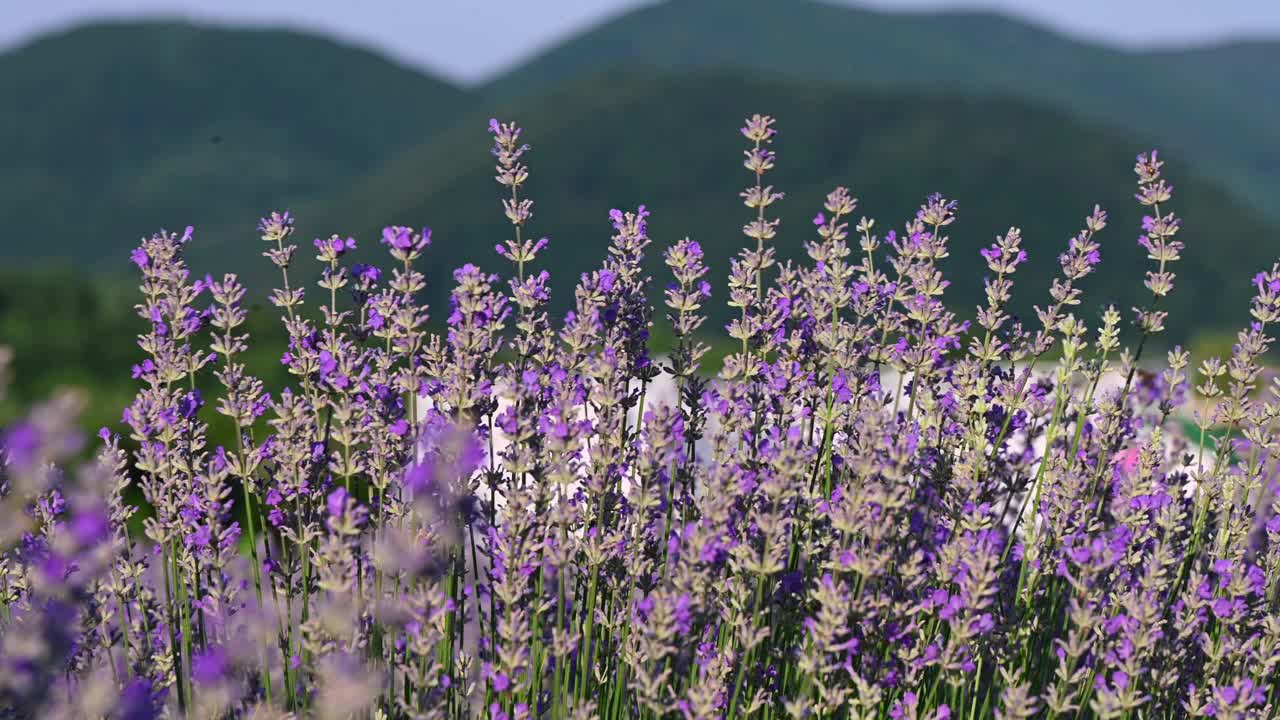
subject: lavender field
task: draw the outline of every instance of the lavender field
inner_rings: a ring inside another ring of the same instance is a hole
[[[81,394],[61,391],[4,429],[0,441],[0,718],[893,718],[1273,718],[1280,701],[1280,380],[1263,366],[1280,313],[1280,264],[1256,269],[1252,306],[1220,309],[1242,327],[1227,358],[1159,348],[1182,248],[1176,198],[1157,151],[1139,155],[1132,169],[1141,228],[1110,228],[1106,209],[1083,208],[1079,229],[1066,229],[1051,287],[1017,287],[1038,297],[1034,318],[1020,320],[1007,311],[1027,250],[1015,226],[983,248],[985,305],[951,306],[940,265],[964,205],[932,194],[912,217],[877,220],[842,186],[815,202],[800,263],[777,260],[778,225],[774,118],[753,114],[742,127],[744,183],[741,250],[725,279],[710,274],[697,238],[649,237],[648,208],[598,211],[612,242],[593,273],[563,278],[539,261],[546,244],[525,184],[538,166],[518,125],[490,121],[496,205],[509,221],[509,238],[455,270],[446,308],[420,303],[436,238],[428,228],[389,226],[377,240],[387,261],[379,266],[349,262],[359,240],[340,236],[297,242],[289,212],[270,213],[257,227],[263,257],[279,276],[270,300],[289,339],[277,352],[292,381],[268,388],[245,367],[247,291],[236,276],[194,278],[183,256],[201,233],[159,231],[134,250],[143,359],[132,371],[137,397],[94,439],[77,432]],[[1114,307],[1087,295],[1088,279],[1115,244],[1137,233],[1150,265],[1131,271],[1148,298],[1141,307]],[[729,305],[734,318],[721,328],[704,321],[711,304]],[[553,290],[574,299],[563,317],[547,310]],[[649,346],[658,328],[676,339],[661,355]],[[648,277],[644,257],[661,256],[666,276]],[[209,441],[216,426],[233,429],[234,445]],[[713,345],[729,348],[722,362],[707,360]]]

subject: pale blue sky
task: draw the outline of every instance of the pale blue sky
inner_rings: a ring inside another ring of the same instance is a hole
[[[11,47],[39,33],[102,17],[177,16],[232,24],[279,25],[327,33],[357,44],[378,49],[409,64],[430,69],[460,81],[479,81],[499,72],[564,37],[609,16],[653,0],[293,0],[0,0],[0,49]],[[1126,47],[1171,46],[1208,43],[1241,37],[1280,37],[1280,0],[860,0],[864,6],[896,10],[925,10],[937,8],[979,8],[1003,11],[1077,36]],[[827,0],[848,5],[856,0]]]

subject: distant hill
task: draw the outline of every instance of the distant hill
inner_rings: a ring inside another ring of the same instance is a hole
[[[750,178],[740,164],[745,141],[738,132],[743,116],[760,111],[778,116],[780,165],[769,180],[788,195],[778,206],[783,220],[777,244],[782,257],[800,257],[803,242],[815,237],[810,221],[829,189],[844,184],[863,200],[857,212],[877,218],[878,232],[900,227],[930,191],[939,191],[959,201],[959,220],[951,227],[954,246],[943,268],[954,283],[948,294],[962,309],[979,303],[985,267],[977,251],[1013,224],[1023,228],[1032,262],[1019,276],[1015,294],[1023,311],[1045,300],[1057,257],[1096,201],[1112,212],[1112,225],[1102,234],[1103,269],[1090,280],[1082,313],[1092,320],[1103,302],[1113,302],[1125,312],[1148,298],[1141,281],[1147,264],[1134,238],[1141,232],[1132,169],[1134,154],[1149,148],[1131,138],[1022,101],[906,91],[862,90],[790,80],[762,80],[725,72],[688,75],[606,72],[513,102],[489,103],[485,110],[521,121],[531,145],[529,195],[536,203],[531,233],[552,238],[540,265],[552,271],[556,308],[567,307],[577,275],[598,266],[610,233],[607,210],[645,204],[651,209],[652,271],[660,288],[667,278],[658,260],[662,247],[688,234],[706,247],[717,287],[713,307],[723,308],[727,259],[745,243],[740,230],[748,215],[737,194]],[[489,248],[509,236],[492,171],[484,113],[476,113],[439,137],[402,154],[382,170],[297,213],[302,237],[338,232],[372,240],[386,224],[431,225],[435,242],[426,259],[434,307],[445,307],[451,270],[470,260],[493,272],[509,269]],[[1170,155],[1166,171],[1177,191],[1171,207],[1186,219],[1184,261],[1176,267],[1178,287],[1169,303],[1171,340],[1185,339],[1196,329],[1238,326],[1248,320],[1249,277],[1270,265],[1276,253],[1275,229],[1213,182],[1198,174],[1184,156]]]
[[[51,35],[0,56],[0,264],[64,264],[77,269],[123,268],[137,239],[158,229],[234,221],[246,230],[242,245],[229,248],[230,238],[204,237],[202,244],[211,257],[257,257],[252,221],[266,211],[342,185],[379,166],[399,150],[443,128],[472,103],[467,92],[444,81],[395,64],[374,53],[297,32],[213,28],[168,22],[101,23]]]
[[[533,148],[528,196],[536,201],[532,233],[552,238],[537,266],[551,271],[556,314],[566,309],[578,274],[598,266],[611,233],[606,212],[645,203],[652,209],[650,266],[656,294],[668,279],[659,259],[663,247],[688,234],[708,251],[714,285],[712,334],[725,319],[727,259],[745,243],[740,230],[748,215],[737,194],[751,177],[741,166],[744,141],[736,129],[752,111],[777,115],[779,168],[769,179],[788,196],[776,206],[783,221],[776,244],[783,258],[800,258],[803,242],[815,236],[810,220],[830,188],[847,184],[861,200],[858,213],[876,217],[878,233],[900,227],[930,191],[940,191],[960,201],[949,258],[944,261],[950,307],[969,313],[980,300],[983,265],[976,251],[1012,225],[1022,226],[1032,261],[1016,276],[1015,307],[1021,312],[1045,301],[1056,258],[1096,201],[1112,212],[1112,224],[1102,235],[1102,270],[1088,280],[1080,315],[1092,320],[1106,301],[1124,310],[1147,301],[1141,275],[1148,266],[1135,242],[1140,214],[1133,200],[1132,158],[1147,147],[1133,138],[1024,101],[919,91],[855,90],[838,84],[752,78],[725,71],[678,76],[650,73],[605,72],[520,100],[480,103],[416,144],[402,146],[367,175],[345,174],[327,190],[310,188],[292,208],[299,219],[298,283],[317,269],[306,246],[316,236],[339,232],[360,238],[359,259],[386,259],[375,238],[387,223],[432,226],[435,241],[423,261],[434,324],[445,318],[452,270],[469,261],[505,276],[511,269],[491,248],[510,233],[501,213],[486,128],[489,116],[519,119]],[[126,255],[136,232],[101,230],[122,221],[107,208],[95,216],[75,201],[44,219],[57,232],[6,236],[0,247],[0,343],[16,347],[17,401],[30,402],[68,381],[94,389],[87,427],[115,421],[132,388],[127,367],[141,358],[128,339],[139,330]],[[1180,156],[1168,156],[1167,173],[1177,190],[1173,208],[1186,219],[1184,261],[1174,268],[1178,285],[1166,307],[1171,311],[1169,341],[1246,323],[1250,277],[1275,256],[1275,229]],[[251,368],[280,385],[278,313],[264,301],[275,274],[259,253],[253,222],[280,199],[266,196],[261,203],[200,217],[191,259],[197,272],[239,271],[250,284]],[[31,273],[29,261],[12,261],[13,253],[38,251],[42,241],[63,252],[79,248],[74,267],[63,273]],[[155,218],[134,208],[142,228],[186,223],[183,215]],[[90,268],[116,269],[95,283],[83,275]],[[194,210],[222,207],[213,194]],[[0,404],[0,421],[13,412]],[[656,333],[666,327],[658,312]]]
[[[272,209],[291,208],[299,218],[298,243],[333,232],[356,234],[364,260],[378,255],[377,235],[384,224],[430,225],[436,239],[423,264],[436,323],[444,317],[452,270],[468,261],[498,273],[510,270],[490,249],[510,231],[501,214],[485,125],[490,116],[519,120],[531,145],[533,232],[553,240],[538,264],[552,272],[556,313],[566,309],[578,274],[598,266],[610,234],[607,211],[645,203],[652,210],[650,268],[657,289],[668,279],[659,259],[662,247],[688,234],[707,248],[714,285],[712,333],[723,319],[728,258],[744,243],[740,122],[753,111],[778,116],[780,167],[769,179],[786,194],[777,246],[783,258],[799,258],[824,194],[837,185],[849,185],[880,233],[900,227],[929,192],[940,191],[961,202],[950,257],[944,261],[950,306],[966,312],[980,301],[984,266],[976,251],[1012,225],[1022,226],[1032,261],[1017,275],[1016,309],[1044,303],[1057,256],[1096,201],[1112,212],[1099,273],[1089,279],[1080,314],[1092,319],[1106,301],[1124,310],[1146,301],[1131,169],[1133,156],[1157,144],[1166,155],[1187,247],[1170,302],[1170,342],[1246,323],[1250,278],[1280,254],[1274,218],[1280,218],[1280,94],[1271,70],[1280,66],[1280,43],[1238,43],[1197,50],[1130,53],[1080,43],[1000,16],[980,13],[886,14],[800,0],[682,0],[640,9],[579,35],[483,88],[464,89],[357,48],[297,32],[214,28],[175,22],[104,23],[56,33],[0,55],[0,342],[17,348],[16,392],[0,419],[64,382],[93,388],[89,425],[114,421],[131,392],[127,367],[138,359],[128,250],[159,227],[198,227],[190,258],[197,273],[239,271],[252,287],[250,322],[255,338],[279,341],[279,323],[264,298],[273,274],[253,230],[257,218]],[[255,372],[279,382],[278,344],[256,344],[249,361]],[[299,276],[315,265],[303,251]]]
[[[1074,116],[1118,128],[1194,162],[1274,217],[1280,217],[1280,122],[1280,42],[1251,42],[1180,51],[1130,52],[1079,41],[1009,17],[987,12],[886,12],[861,9],[845,3],[804,0],[669,0],[622,14],[572,38],[491,82],[485,90],[490,97],[536,94],[565,81],[609,67],[670,70],[729,69],[903,90],[921,88],[970,95],[1006,95],[1040,101]]]
[[[940,189],[961,199],[960,249],[950,261],[963,303],[978,301],[981,271],[975,248],[1012,224],[1024,226],[1039,267],[1028,302],[1039,301],[1057,252],[1095,200],[1116,212],[1105,270],[1097,296],[1128,305],[1142,296],[1129,170],[1133,154],[1157,144],[1169,158],[1189,236],[1229,253],[1190,248],[1181,280],[1208,288],[1225,303],[1216,308],[1180,289],[1174,328],[1218,327],[1244,314],[1247,276],[1271,261],[1277,243],[1269,225],[1227,190],[1265,193],[1280,162],[1280,96],[1261,73],[1280,53],[1277,43],[1242,43],[1200,50],[1129,53],[1088,45],[998,15],[979,13],[888,14],[805,0],[684,0],[642,8],[586,32],[479,90],[466,90],[363,50],[302,33],[205,27],[175,22],[102,23],[50,35],[0,57],[0,267],[25,269],[45,265],[128,274],[127,253],[143,233],[194,224],[199,235],[191,257],[197,271],[237,271],[257,281],[272,279],[253,230],[257,217],[274,208],[292,208],[302,217],[300,241],[331,232],[359,232],[368,251],[382,225],[393,222],[434,225],[438,240],[431,267],[437,301],[443,299],[450,269],[482,256],[503,232],[484,128],[490,114],[522,121],[535,148],[533,190],[539,207],[535,231],[553,236],[548,266],[566,280],[596,263],[608,236],[607,208],[649,202],[660,243],[691,233],[709,247],[720,278],[741,239],[739,122],[750,111],[780,116],[783,160],[776,182],[791,194],[784,205],[783,255],[797,251],[823,194],[836,184],[850,184],[883,227],[898,226],[928,192]]]

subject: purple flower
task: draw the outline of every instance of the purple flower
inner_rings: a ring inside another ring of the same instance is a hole
[[[27,423],[23,423],[10,428],[0,436],[0,447],[10,462],[17,466],[22,467],[30,465],[41,445],[40,433],[35,426]]]
[[[183,395],[178,404],[178,411],[181,416],[187,419],[193,419],[204,403],[203,399],[199,390],[193,389]]]
[[[326,504],[329,515],[334,518],[340,518],[345,512],[349,495],[344,486],[339,486],[327,495]]]
[[[1267,522],[1266,527],[1268,533],[1275,534],[1280,534],[1280,514],[1275,515]]]
[[[410,228],[399,226],[384,228],[382,236],[382,242],[394,248],[402,250],[411,248],[411,232]]]
[[[212,538],[212,531],[209,525],[203,524],[194,529],[196,530],[187,536],[186,541],[188,546],[203,549],[209,548]]]
[[[204,685],[214,684],[223,681],[230,671],[230,662],[226,650],[221,646],[211,646],[205,652],[198,654],[192,658],[192,678],[198,683]]]
[[[159,707],[165,691],[156,692],[150,679],[143,677],[137,677],[128,684],[121,693],[116,708],[116,716],[121,720],[153,720],[159,716]]]
[[[683,593],[676,599],[673,610],[673,616],[675,620],[678,631],[682,634],[686,634],[690,632],[692,624],[692,618],[691,611],[692,599],[689,594]]]
[[[109,519],[99,508],[79,511],[72,521],[71,526],[72,534],[78,544],[87,547],[93,547],[107,538],[110,533]]]
[[[420,233],[416,233],[412,228],[401,226],[390,226],[383,229],[381,243],[396,250],[404,252],[412,251],[419,252],[427,247],[431,241],[431,228],[424,228]]]
[[[132,371],[131,375],[133,379],[138,379],[153,372],[156,367],[153,361],[148,358],[140,364],[136,364],[132,366]]]
[[[372,285],[378,282],[381,276],[381,270],[376,266],[356,263],[351,266],[352,274],[358,281],[366,285]]]
[[[612,291],[617,276],[615,273],[609,270],[602,270],[599,274],[598,288],[601,292],[608,293]]]

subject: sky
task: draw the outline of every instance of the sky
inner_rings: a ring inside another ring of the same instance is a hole
[[[0,0],[0,50],[12,47],[40,34],[96,19],[164,16],[227,24],[266,25],[321,32],[361,46],[376,49],[407,64],[430,70],[460,82],[481,82],[596,22],[654,0],[343,0]],[[1280,0],[826,0],[887,10],[925,11],[943,8],[976,8],[1001,11],[1084,39],[1130,48],[1199,45],[1240,38],[1280,37]]]

